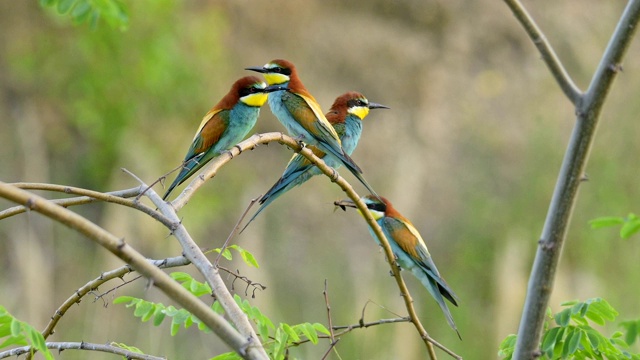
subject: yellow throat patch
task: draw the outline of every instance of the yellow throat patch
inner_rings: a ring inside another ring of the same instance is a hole
[[[267,73],[263,75],[269,85],[276,85],[284,83],[289,81],[290,80],[289,76],[283,74],[277,73]]]
[[[362,120],[363,119],[368,115],[370,109],[368,107],[362,106],[359,106],[355,107],[349,108],[348,112],[356,116]]]
[[[255,94],[251,94],[241,97],[240,100],[242,102],[249,106],[256,107],[261,107],[266,102],[268,98],[268,94],[266,93],[253,93]]]

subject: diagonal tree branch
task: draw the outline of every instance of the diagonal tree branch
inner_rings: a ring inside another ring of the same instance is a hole
[[[254,342],[238,333],[227,321],[155,266],[148,262],[146,258],[136,251],[123,240],[106,231],[78,214],[52,203],[46,199],[0,181],[0,197],[22,204],[31,210],[36,211],[79,232],[104,247],[124,261],[150,280],[151,284],[159,288],[172,299],[201,320],[228,345],[245,359],[268,359],[256,349]]]
[[[582,179],[595,134],[603,104],[615,78],[620,69],[620,64],[635,32],[640,16],[640,0],[630,0],[624,11],[586,93],[577,103],[577,115],[576,122],[560,171],[545,221],[528,286],[527,295],[520,324],[516,346],[513,359],[534,359],[537,355],[545,313],[553,286],[557,266],[565,239],[568,225],[576,202],[579,185]]]
[[[125,170],[127,172],[141,183],[142,187],[146,189],[145,194],[172,223],[173,225],[170,229],[182,247],[184,256],[194,265],[203,276],[212,289],[213,293],[225,311],[230,320],[244,339],[248,341],[246,345],[250,351],[260,358],[268,358],[268,357],[261,343],[246,314],[242,312],[224,283],[217,268],[211,263],[200,248],[192,238],[185,227],[182,224],[173,207],[167,202],[163,201],[159,195],[133,174]]]
[[[542,56],[542,58],[563,91],[573,104],[577,104],[582,94],[580,90],[574,83],[570,76],[565,69],[546,37],[528,13],[522,4],[517,0],[504,0],[523,27]]]
[[[43,183],[12,183],[12,185],[22,189],[31,190],[42,190],[59,192],[68,194],[83,195],[79,197],[50,200],[54,203],[64,207],[79,205],[100,201],[118,204],[136,209],[148,215],[162,223],[169,228],[172,224],[167,218],[153,209],[137,201],[126,199],[138,195],[145,189],[139,186],[134,188],[103,193],[96,191],[80,188],[62,185]],[[16,206],[0,212],[0,220],[17,214],[24,213],[28,209],[24,206]]]

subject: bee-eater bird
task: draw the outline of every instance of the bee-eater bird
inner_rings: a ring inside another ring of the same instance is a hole
[[[390,245],[399,266],[403,269],[411,271],[414,276],[418,278],[423,285],[437,302],[444,314],[449,324],[456,332],[460,336],[451,314],[444,298],[457,307],[457,297],[441,276],[434,263],[423,239],[411,222],[397,211],[388,200],[383,197],[377,197],[369,195],[360,198],[366,205],[372,216],[380,226]],[[357,207],[351,199],[335,201],[335,205],[340,206],[343,210],[347,207]],[[370,232],[380,246],[379,240],[370,227]]]
[[[204,117],[194,137],[191,145],[183,161],[183,167],[162,198],[166,200],[175,187],[181,184],[213,158],[217,156],[242,140],[254,126],[257,120],[260,108],[267,100],[269,91],[273,89],[266,89],[267,85],[256,76],[247,76],[236,81],[228,92]]]
[[[288,60],[276,59],[261,67],[250,67],[245,69],[262,73],[270,87],[274,87],[268,97],[269,106],[274,114],[287,130],[290,135],[309,145],[315,145],[322,151],[338,158],[373,195],[375,192],[362,176],[362,171],[350,157],[343,148],[338,134],[326,118],[316,100],[305,87],[299,77],[295,66]]]
[[[361,93],[350,91],[336,98],[330,110],[325,116],[338,134],[345,152],[350,156],[356,148],[362,132],[362,121],[368,114],[371,109],[388,109],[387,106],[371,102]],[[282,176],[259,200],[261,206],[247,223],[246,227],[272,202],[291,189],[304,183],[312,177],[322,173],[319,169],[303,156],[299,154],[294,154]],[[315,155],[323,159],[326,164],[336,169],[342,165],[341,161],[333,156],[329,156],[314,146],[309,146]]]

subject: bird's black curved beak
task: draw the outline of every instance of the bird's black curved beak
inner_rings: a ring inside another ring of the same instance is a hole
[[[270,85],[272,86],[267,86],[264,90],[263,88],[263,92],[268,93],[278,91],[284,91],[288,90],[288,88],[284,86],[280,85]]]
[[[246,70],[253,71],[261,73],[266,73],[267,71],[267,70],[260,66],[261,67],[249,67],[244,69]]]
[[[368,105],[369,109],[390,109],[390,107],[377,103],[371,102],[370,101]]]

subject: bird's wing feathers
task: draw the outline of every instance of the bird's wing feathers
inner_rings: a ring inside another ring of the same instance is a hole
[[[411,256],[422,269],[437,283],[440,293],[453,304],[457,305],[457,296],[453,292],[448,285],[440,275],[424,242],[421,236],[415,227],[406,219],[402,221],[391,217],[385,217],[385,225],[389,234],[395,241],[401,249]]]
[[[329,143],[329,145],[336,148],[336,150],[341,148],[340,140],[337,133],[323,114],[318,104],[313,99],[301,94],[288,93],[283,96],[290,96],[283,103],[287,109],[298,122],[310,133],[317,138]]]
[[[384,217],[384,223],[389,234],[402,250],[408,254],[414,259],[418,261],[422,261],[422,257],[418,254],[419,234],[416,237],[415,233],[407,226],[407,224],[394,218],[388,217]]]
[[[203,119],[199,129],[195,136],[192,144],[185,158],[186,161],[207,150],[217,143],[222,136],[222,135],[228,127],[228,120],[229,112],[222,110],[211,110]]]

